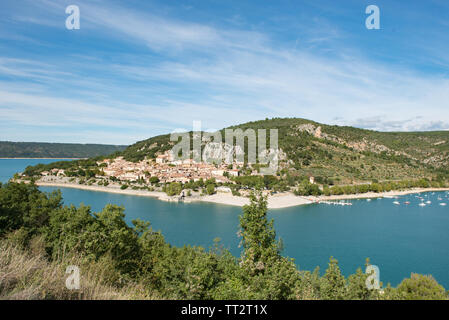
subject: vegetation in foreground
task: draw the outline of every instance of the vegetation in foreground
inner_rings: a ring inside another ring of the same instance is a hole
[[[60,191],[49,194],[42,193],[34,184],[9,183],[0,187],[0,299],[389,299],[448,299],[448,292],[430,276],[413,274],[396,288],[388,286],[382,290],[368,289],[365,283],[367,278],[360,268],[346,279],[341,273],[336,259],[331,258],[326,272],[321,277],[317,268],[314,272],[298,270],[293,260],[282,256],[282,243],[277,240],[272,221],[267,221],[267,200],[258,193],[251,195],[251,204],[244,207],[240,220],[240,234],[243,251],[241,258],[235,258],[218,244],[208,250],[200,247],[174,247],[166,243],[161,233],[153,231],[149,223],[138,220],[133,221],[133,228],[124,222],[124,208],[111,205],[106,206],[101,212],[93,213],[88,206],[63,206]],[[81,289],[71,291],[65,288],[65,268],[69,265],[78,265],[81,271]]]

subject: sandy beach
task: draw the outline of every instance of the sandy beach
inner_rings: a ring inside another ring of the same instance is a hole
[[[272,195],[268,197],[268,209],[278,209],[307,204],[316,203],[323,201],[360,199],[386,197],[387,198],[416,193],[427,192],[448,191],[449,188],[415,188],[415,189],[377,193],[371,192],[362,194],[325,196],[296,196],[289,192]],[[117,186],[91,186],[72,183],[50,182],[39,181],[35,183],[40,186],[71,188],[93,191],[113,193],[127,195],[154,197],[163,201],[178,201],[178,197],[169,197],[164,192],[126,189],[124,191]],[[197,202],[207,202],[219,204],[238,206],[241,207],[249,203],[249,199],[245,197],[237,196],[227,193],[217,193],[213,195],[185,197],[184,203]]]
[[[160,200],[165,201],[178,201],[178,197],[168,197],[165,192],[125,189],[124,191],[117,186],[91,186],[72,183],[36,181],[36,185],[40,186],[74,188],[84,190],[113,193],[127,195],[142,196],[155,197]],[[219,204],[238,206],[242,207],[250,202],[248,197],[234,196],[228,193],[217,193],[213,195],[186,197],[184,202],[188,203],[193,202],[207,202]],[[268,208],[273,209],[283,208],[313,203],[313,200],[308,199],[305,197],[299,197],[289,193],[270,196],[268,199]]]

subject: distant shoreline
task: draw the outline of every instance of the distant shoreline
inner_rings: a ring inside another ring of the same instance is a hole
[[[325,196],[296,196],[291,193],[287,193],[272,195],[268,197],[268,209],[279,209],[308,204],[318,203],[322,201],[350,200],[374,198],[390,198],[405,195],[426,192],[436,192],[449,191],[449,188],[416,188],[408,190],[383,192],[379,193],[370,192],[361,194]],[[91,186],[82,185],[71,183],[43,182],[36,181],[36,185],[41,186],[82,189],[81,190],[105,192],[128,195],[154,197],[159,200],[171,202],[178,202],[177,197],[169,197],[164,192],[127,189],[123,190],[117,187]],[[206,202],[227,205],[237,206],[241,207],[250,203],[249,198],[238,196],[234,196],[227,193],[215,193],[217,194],[197,197],[186,197],[183,203]]]

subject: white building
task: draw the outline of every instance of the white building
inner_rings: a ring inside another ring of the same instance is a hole
[[[227,171],[230,176],[239,176],[239,170],[235,169],[234,169]]]
[[[212,170],[211,173],[212,175],[219,176],[223,176],[224,172],[225,172],[224,170],[216,169],[217,170]]]
[[[221,186],[216,188],[216,192],[225,193],[232,193],[232,190],[228,187]]]
[[[167,161],[167,157],[168,159],[167,155],[158,155],[156,158],[156,163],[161,164],[166,163]]]

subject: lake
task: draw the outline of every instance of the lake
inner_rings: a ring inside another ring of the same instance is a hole
[[[440,201],[449,203],[448,194],[445,192],[427,193],[420,194],[430,203],[424,207],[417,206],[422,201],[414,194],[392,199],[352,200],[353,206],[339,206],[323,204],[307,205],[269,211],[269,217],[274,219],[277,234],[284,242],[284,255],[294,258],[300,269],[312,270],[318,265],[324,273],[330,256],[337,258],[342,271],[346,276],[354,272],[359,267],[364,268],[366,258],[379,267],[381,281],[385,284],[389,282],[395,286],[412,272],[432,275],[449,290],[449,206],[439,206]],[[62,192],[65,204],[85,204],[91,206],[93,211],[100,211],[106,204],[111,203],[124,206],[127,222],[137,218],[151,222],[153,229],[161,231],[167,241],[176,246],[191,245],[211,246],[215,238],[220,238],[222,244],[236,256],[240,256],[239,241],[237,234],[241,208],[232,206],[204,203],[170,203],[151,198],[65,188],[59,188]],[[0,160],[0,181],[5,182],[16,172],[21,171],[29,164],[48,163],[55,160],[15,160]],[[49,192],[58,188],[40,187],[44,191]],[[395,205],[392,201],[399,201],[401,205]],[[403,203],[409,201],[408,205]]]

